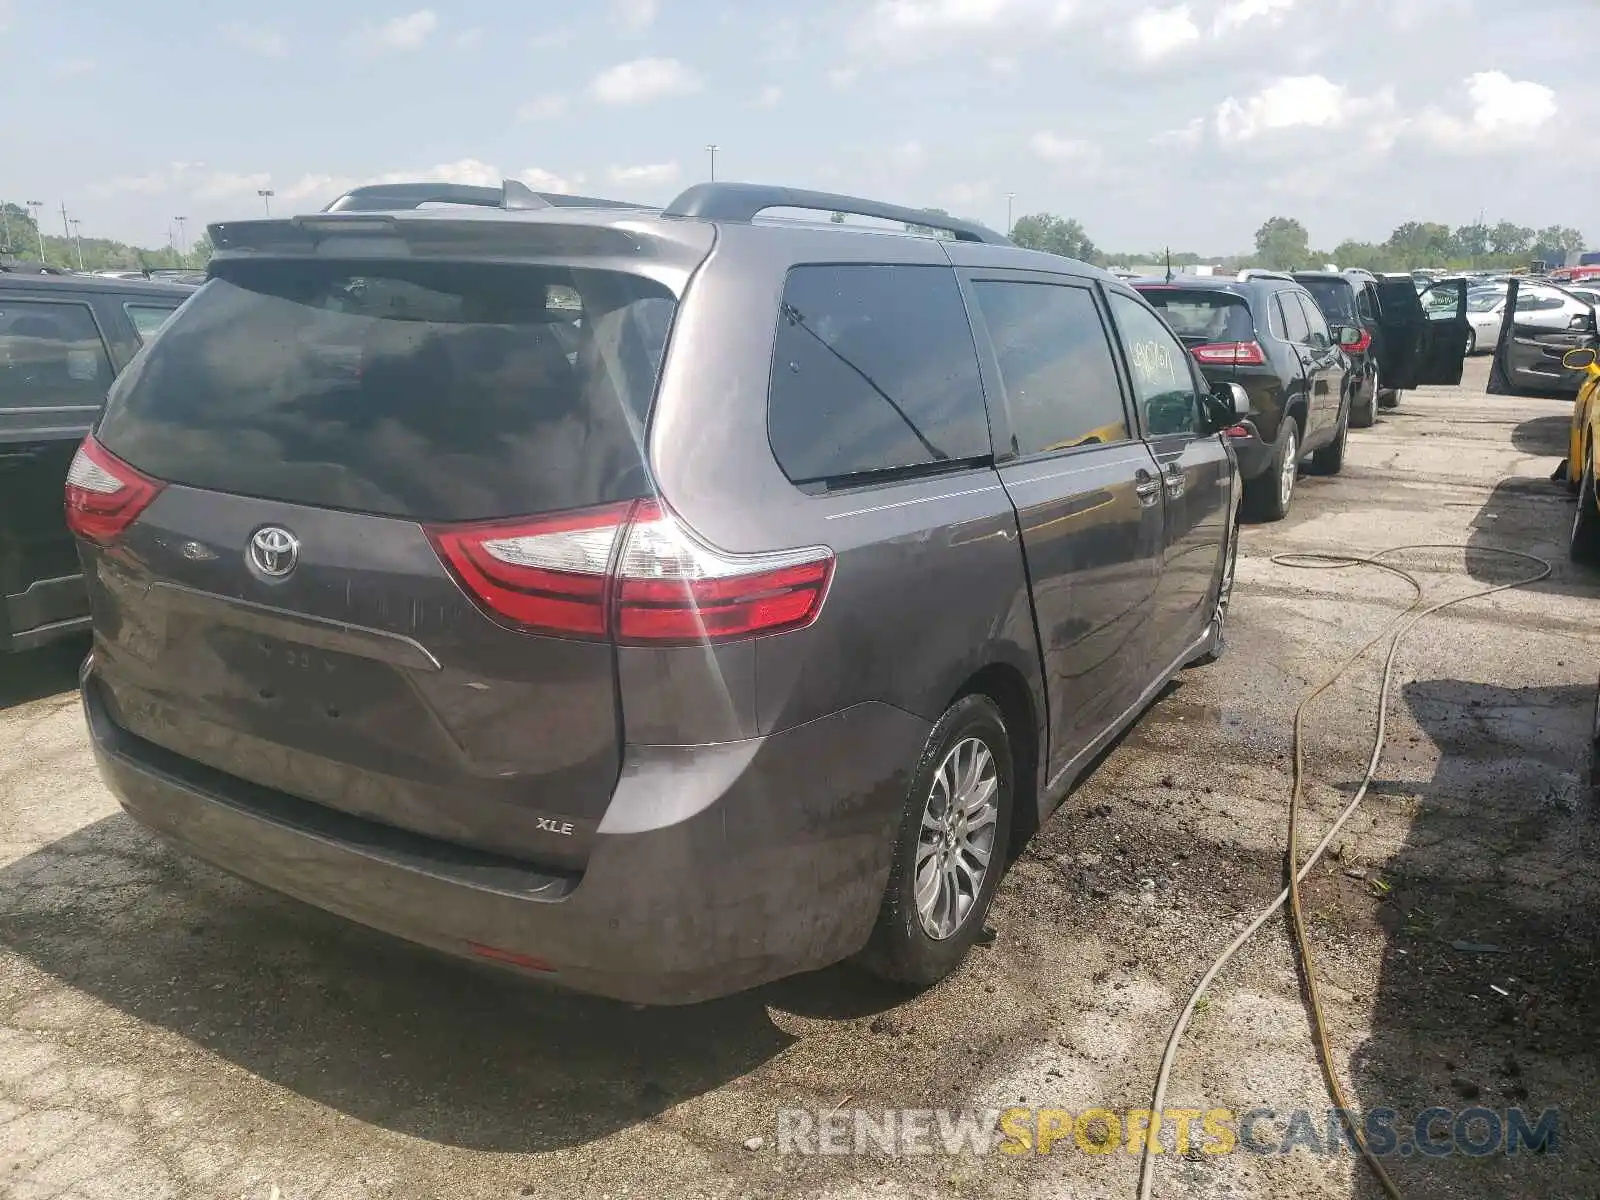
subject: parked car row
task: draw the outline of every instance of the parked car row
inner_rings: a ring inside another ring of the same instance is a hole
[[[1195,277],[1134,281],[1134,286],[1166,316],[1210,381],[1244,386],[1255,436],[1242,438],[1237,447],[1247,510],[1260,520],[1279,520],[1288,513],[1302,461],[1314,472],[1336,474],[1342,469],[1348,428],[1372,426],[1378,406],[1396,406],[1401,390],[1424,384],[1455,384],[1461,380],[1464,349],[1470,336],[1465,285],[1459,280],[1435,284],[1433,295],[1451,298],[1455,306],[1446,321],[1431,320],[1409,277],[1379,278],[1361,271],[1282,273],[1249,270],[1235,278]]]
[[[101,773],[131,815],[181,846],[244,877],[406,938],[607,995],[653,1003],[698,1000],[853,956],[888,979],[925,985],[952,971],[977,936],[1010,852],[1061,802],[1081,771],[1182,669],[1223,652],[1242,498],[1282,516],[1300,463],[1338,470],[1353,409],[1388,389],[1459,378],[1464,335],[1362,279],[1336,329],[1305,285],[1288,275],[1129,285],[1085,264],[1020,248],[981,226],[860,198],[738,184],[697,185],[661,211],[544,195],[511,182],[498,189],[409,183],[356,189],[318,216],[213,225],[211,277],[127,366],[65,473],[66,513],[84,569],[95,638],[81,692]],[[765,219],[777,208],[878,217],[907,230]]]

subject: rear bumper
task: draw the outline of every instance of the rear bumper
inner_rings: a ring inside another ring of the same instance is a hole
[[[130,816],[182,848],[234,874],[377,929],[454,954],[499,960],[572,988],[634,1002],[668,1004],[699,1001],[839,961],[863,947],[874,923],[887,877],[894,826],[929,724],[887,704],[864,704],[767,738],[693,747],[629,747],[616,791],[582,874],[554,872],[397,831],[238,780],[157,748],[117,727],[99,698],[92,657],[83,670],[84,706],[100,771]]]

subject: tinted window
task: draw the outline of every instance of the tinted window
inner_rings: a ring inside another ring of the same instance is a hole
[[[792,482],[813,482],[982,457],[990,454],[990,440],[973,339],[953,270],[934,266],[841,265],[796,267],[787,276],[776,336],[769,394],[769,434],[774,455]]]
[[[1357,298],[1357,314],[1361,323],[1369,325],[1375,323],[1377,319],[1377,307],[1375,294],[1370,286],[1364,285],[1360,288]]]
[[[419,519],[460,520],[519,515],[595,504],[643,494],[644,478],[640,438],[675,301],[651,281],[612,272],[456,263],[256,263],[238,263],[186,303],[115,386],[99,435],[112,451],[157,478],[216,490]]]
[[[1159,317],[1139,303],[1114,291],[1110,296],[1111,309],[1128,360],[1136,398],[1143,412],[1147,435],[1154,436],[1198,431],[1198,407],[1197,390],[1190,355]]]
[[[1247,305],[1242,297],[1223,291],[1197,289],[1193,290],[1158,286],[1139,289],[1149,303],[1161,311],[1174,331],[1187,342],[1195,344],[1248,342],[1256,339],[1254,322]]]
[[[128,304],[123,307],[142,342],[149,339],[162,327],[174,311],[174,307],[168,307]]]
[[[1297,297],[1304,314],[1310,334],[1310,344],[1324,349],[1334,343],[1328,323],[1313,300],[1308,296],[1302,295]],[[1284,295],[1286,303],[1290,300],[1290,296]]]
[[[80,407],[98,409],[113,378],[113,369],[90,311],[83,304],[15,301],[0,297],[0,408]]]
[[[1091,292],[1086,288],[1060,285],[987,281],[975,283],[974,292],[999,364],[1018,452],[1025,455],[1075,446],[1124,440],[1128,435],[1119,382],[1106,333]]]
[[[1285,340],[1299,344],[1308,344],[1310,339],[1310,330],[1304,312],[1298,303],[1294,293],[1285,292],[1277,295],[1273,302],[1279,306]]]
[[[1317,307],[1329,322],[1348,325],[1355,322],[1355,288],[1343,279],[1309,278],[1300,281],[1314,299]]]

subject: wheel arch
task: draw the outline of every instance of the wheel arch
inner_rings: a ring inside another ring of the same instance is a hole
[[[1040,826],[1039,806],[1042,720],[1032,689],[1022,671],[1008,661],[988,663],[965,680],[950,699],[950,705],[969,695],[985,695],[999,707],[1010,738],[1013,759],[1014,791],[1011,826],[1008,833],[1011,855],[1018,853]]]

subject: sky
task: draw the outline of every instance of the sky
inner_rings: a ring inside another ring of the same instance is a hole
[[[578,191],[659,204],[708,175],[714,142],[717,177],[810,187],[951,210],[1003,229],[1008,217],[1044,211],[1078,219],[1100,247],[1237,252],[1273,214],[1301,219],[1317,247],[1382,238],[1404,220],[1572,225],[1600,240],[1600,96],[1593,56],[1600,39],[1600,0],[1086,0],[816,0],[800,5],[757,0],[593,0],[587,5],[477,0],[236,0],[225,6],[178,0],[155,6],[100,0],[0,0],[0,107],[9,117],[0,155],[0,199],[44,201],[55,232],[63,203],[84,234],[161,246],[181,215],[190,239],[212,221],[260,214],[268,187],[274,215],[314,211],[356,183],[427,178],[490,184],[511,176],[542,190]]]

